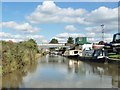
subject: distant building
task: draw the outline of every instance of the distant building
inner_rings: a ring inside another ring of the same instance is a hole
[[[75,39],[75,44],[81,45],[85,44],[89,44],[91,43],[87,42],[87,37],[78,37],[76,38]]]

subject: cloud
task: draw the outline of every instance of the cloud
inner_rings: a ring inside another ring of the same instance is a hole
[[[54,38],[58,40],[59,43],[66,43],[66,39],[64,38],[56,37],[52,37],[51,40]]]
[[[58,34],[57,35],[53,37],[51,37],[57,39],[59,43],[66,43],[66,42],[68,38],[69,37],[73,37],[74,40],[76,37],[84,37],[86,35],[79,33],[62,33]]]
[[[2,27],[10,28],[16,30],[29,33],[33,33],[38,31],[39,29],[35,27],[31,27],[33,26],[28,23],[26,23],[20,24],[13,21],[8,21],[10,22],[2,22]]]
[[[102,27],[100,26],[94,26],[96,27],[92,26],[94,27],[86,27],[85,30],[87,32],[87,36],[97,38],[101,38],[102,36]],[[108,37],[110,41],[112,40],[109,38],[112,38],[113,34],[118,32],[118,25],[107,25],[109,26],[104,26],[104,37],[107,39]],[[107,41],[108,41],[109,40],[107,40]]]
[[[87,27],[86,26],[85,31],[90,32],[98,33],[102,32],[102,28],[100,26],[96,26],[94,27]]]
[[[88,37],[88,42],[98,42],[102,40],[102,33],[93,32],[89,32],[87,33],[86,34],[87,39]],[[104,33],[104,41],[107,42],[111,42],[112,40],[113,35],[108,33]]]
[[[73,24],[73,23],[77,24],[86,25],[98,25],[102,24],[111,25],[118,25],[118,8],[110,8],[103,6],[100,7],[91,11],[88,11],[82,8],[74,9],[71,7],[66,8],[62,8],[58,6],[53,2],[55,1],[44,1],[42,5],[38,5],[34,12],[33,12],[28,16],[27,17],[28,20],[32,23],[38,23],[36,24],[43,23],[68,23]]]
[[[4,38],[1,40],[8,41],[19,42],[24,41],[22,39],[18,39],[8,38],[10,39],[6,38]]]
[[[73,37],[74,40],[76,37],[87,37],[87,41],[93,43],[94,42],[98,42],[102,40],[102,38],[101,34],[97,34],[94,32],[89,32],[87,33],[82,34],[80,33],[62,33],[58,34],[54,37],[51,38],[55,38],[61,43],[66,43],[68,38],[69,37]],[[104,41],[107,42],[111,42],[113,37],[113,34],[108,33],[104,33]]]
[[[7,22],[3,22],[3,26],[9,28],[14,29],[20,31],[27,32],[31,33],[36,32],[40,29],[37,28],[32,26],[31,24],[50,23],[59,23],[68,24],[65,28],[65,30],[73,32],[74,31],[76,31],[76,29],[74,26],[74,24],[83,26],[84,28],[85,26],[84,33],[85,34],[79,33],[61,33],[57,35],[53,36],[55,37],[60,41],[66,41],[66,38],[71,37],[76,38],[74,37],[79,37],[83,36],[92,37],[88,39],[91,41],[96,41],[100,40],[101,36],[101,29],[100,25],[103,24],[105,25],[104,29],[105,33],[105,39],[111,41],[112,33],[114,33],[118,32],[118,8],[110,8],[103,6],[102,6],[91,11],[88,11],[82,8],[75,9],[71,7],[66,8],[62,8],[58,6],[53,2],[55,1],[44,1],[42,5],[38,5],[32,13],[26,17],[27,19],[30,23],[17,23],[13,21]],[[35,38],[39,41],[37,42],[47,42],[47,40],[42,38],[41,36],[36,36],[38,35],[31,36],[29,35],[24,37],[30,37]],[[14,35],[14,38],[22,37],[21,36],[17,35]],[[4,37],[10,37],[9,33],[8,35],[4,35]],[[1,23],[0,26],[1,28]],[[110,33],[111,35],[109,35]]]
[[[74,9],[70,7],[68,8],[61,8],[57,6],[56,5],[53,1],[44,1],[42,5],[38,5],[34,12],[32,13],[28,16],[27,17],[28,20],[32,23],[82,23],[80,24],[84,23],[84,18],[80,18],[86,13],[88,12],[84,9],[78,8],[80,9]]]
[[[2,22],[0,22],[0,28],[2,28]]]
[[[115,33],[118,32],[118,8],[120,8],[120,7],[114,8],[109,8],[104,6],[100,6],[100,7],[95,9],[91,11],[88,11],[82,8],[74,9],[71,7],[66,8],[62,8],[58,6],[53,2],[55,1],[44,1],[42,5],[38,5],[34,12],[33,12],[26,18],[32,23],[38,24],[41,23],[65,23],[70,24],[65,27],[65,30],[70,31],[76,31],[76,28],[71,24],[75,24],[82,25],[86,28],[84,30],[86,33],[84,35],[79,33],[71,33],[73,34],[67,33],[62,33],[55,36],[56,37],[60,40],[58,41],[66,41],[62,39],[64,39],[70,37],[68,36],[74,37],[83,36],[87,36],[92,38],[91,41],[96,41],[100,40],[102,32],[102,29],[100,25],[102,24],[106,25],[104,27],[104,31],[106,34],[105,36],[107,41],[111,41],[111,36],[110,38],[107,34]],[[107,36],[109,37],[106,37]]]
[[[3,32],[0,32],[0,38],[11,38],[13,36],[11,34]]]
[[[85,29],[89,32],[86,33],[86,37],[87,36],[89,41],[92,42],[92,41],[97,42],[102,40],[102,36],[103,34],[101,30],[100,29],[96,29],[92,28],[94,29],[90,28]],[[104,41],[107,42],[111,42],[113,37],[113,34],[108,32],[104,32]]]
[[[93,38],[94,33],[80,34],[82,33],[60,33],[62,34],[58,34],[54,37],[56,37],[56,40],[57,38],[59,42],[63,42],[64,43],[65,42],[66,44],[68,37],[73,37],[74,40],[76,37],[88,37],[88,40],[90,42],[95,41],[94,36]],[[92,36],[90,36],[90,35],[91,35]],[[89,36],[88,36],[88,35],[89,35]]]
[[[11,40],[15,42],[18,42],[30,39],[32,38],[32,39],[36,40],[37,43],[48,43],[48,42],[45,38],[44,36],[40,35],[35,35],[37,34],[33,35],[26,35],[14,34],[16,35],[12,34],[3,32],[0,32],[0,40],[4,40],[7,41]]]
[[[73,32],[77,30],[77,27],[76,29],[74,25],[67,25],[66,27],[65,25],[65,30]]]
[[[95,37],[96,33],[92,32],[88,32],[90,33],[86,33],[86,37],[90,37],[88,38],[92,37]]]
[[[57,35],[56,36],[56,37],[61,38],[66,38],[71,37],[75,38],[76,37],[81,37],[86,35],[79,33],[62,33]]]
[[[99,8],[92,11],[85,16],[86,21],[91,23],[92,24],[100,24],[98,25],[103,24],[117,24],[118,22],[118,8],[112,8],[114,9],[110,8],[103,6],[102,6],[100,7]]]

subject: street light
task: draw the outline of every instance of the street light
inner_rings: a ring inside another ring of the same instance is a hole
[[[102,30],[102,39],[104,42],[104,24],[101,24]]]

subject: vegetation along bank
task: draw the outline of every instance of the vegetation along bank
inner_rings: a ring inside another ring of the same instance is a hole
[[[4,75],[8,73],[10,73],[18,69],[20,69],[29,64],[31,64],[35,62],[39,55],[40,54],[38,48],[37,43],[32,39],[27,40],[29,41],[25,41],[17,43],[11,41],[5,42],[7,41],[0,41],[2,45],[2,48],[0,50],[1,50],[2,64],[1,63],[2,67],[2,75]]]

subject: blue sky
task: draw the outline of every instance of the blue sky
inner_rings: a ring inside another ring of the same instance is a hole
[[[84,36],[89,37],[88,41],[93,42],[97,42],[95,41],[101,40],[101,36],[100,31],[101,33],[101,29],[100,25],[103,24],[105,25],[105,41],[111,41],[112,37],[113,34],[117,32],[117,23],[118,3],[116,2],[57,2],[49,1],[46,1],[42,2],[6,2],[2,3],[2,20],[3,28],[1,33],[0,31],[0,35],[3,37],[0,39],[17,41],[26,40],[30,38],[36,39],[35,40],[39,43],[47,43],[53,38],[55,38],[59,40],[59,42],[66,42],[66,39],[70,36],[75,37],[73,38],[80,36],[80,37]]]

